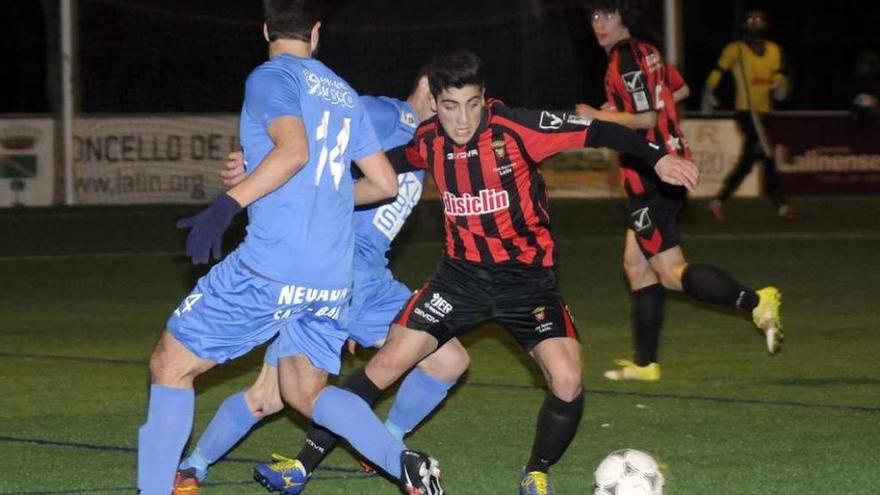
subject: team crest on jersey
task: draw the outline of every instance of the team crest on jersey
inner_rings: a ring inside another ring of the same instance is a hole
[[[633,93],[644,90],[644,85],[642,81],[642,76],[643,74],[641,70],[636,70],[638,71],[634,71],[622,74],[622,78],[625,86],[628,92]]]
[[[506,155],[506,148],[504,140],[496,140],[491,143],[494,152],[498,160],[503,160]]]

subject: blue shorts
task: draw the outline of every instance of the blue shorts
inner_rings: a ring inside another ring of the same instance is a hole
[[[316,327],[320,332],[345,334],[350,294],[348,287],[332,290],[303,287],[269,280],[254,273],[239,261],[237,250],[211,269],[208,274],[198,280],[196,286],[169,318],[167,328],[184,346],[199,357],[219,364],[247,353],[254,347],[267,341],[280,332],[300,335],[296,330],[288,330],[288,327],[303,326]],[[336,345],[316,336],[310,351],[320,355],[319,349],[323,346],[331,347]],[[340,343],[332,353],[342,348]]]
[[[355,285],[348,316],[349,333],[345,336],[351,338],[364,347],[378,347],[379,342],[386,338],[393,319],[408,300],[412,293],[405,285],[391,277],[386,277],[381,279]],[[279,356],[291,355],[296,354],[283,351],[279,352],[281,344],[281,336],[266,350],[265,361],[269,365],[277,367]],[[315,365],[336,374],[324,366],[319,366],[313,361]]]

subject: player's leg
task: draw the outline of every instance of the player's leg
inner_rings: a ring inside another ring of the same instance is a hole
[[[659,342],[665,314],[665,291],[637,240],[636,231],[627,229],[624,253],[624,268],[631,291],[634,354],[632,360],[620,359],[616,361],[618,368],[605,372],[605,377],[611,380],[644,380],[653,381],[660,378],[659,355]]]
[[[176,469],[192,426],[193,404],[192,382],[197,375],[218,363],[239,357],[272,337],[278,330],[277,315],[294,314],[302,309],[300,304],[277,303],[284,288],[282,284],[257,277],[239,262],[237,252],[233,252],[198,281],[195,288],[169,318],[166,332],[161,338],[151,359],[152,385],[147,422],[140,428],[138,451],[138,482],[143,493],[167,495],[171,493]]]
[[[570,312],[559,294],[555,273],[548,269],[524,269],[497,274],[492,284],[497,287],[495,294],[495,317],[504,327],[535,360],[544,374],[550,390],[539,411],[533,447],[520,484],[520,493],[527,495],[545,495],[554,493],[548,477],[548,469],[560,459],[573,439],[583,411],[582,374],[579,337]]]
[[[773,354],[779,351],[782,338],[779,310],[780,294],[775,287],[767,287],[757,291],[743,285],[726,272],[712,265],[687,263],[680,247],[676,246],[660,253],[649,261],[666,289],[681,291],[698,301],[749,312],[752,316],[756,326],[764,332],[768,353]]]
[[[728,174],[725,178],[722,187],[714,198],[709,204],[709,209],[717,220],[724,220],[723,204],[735,192],[752,169],[756,160],[763,156],[762,147],[750,113],[740,111],[737,115],[737,121],[742,132],[744,140],[740,157],[734,168]]]
[[[764,175],[764,185],[765,193],[775,205],[777,209],[777,215],[787,221],[794,221],[799,219],[800,215],[787,202],[785,197],[781,175],[778,170],[775,158],[771,156],[764,156],[761,158]]]
[[[199,439],[193,451],[180,463],[175,481],[174,495],[194,495],[199,493],[199,486],[207,476],[209,467],[216,462],[234,446],[262,419],[281,410],[283,406],[278,382],[277,359],[274,355],[274,345],[269,348],[261,371],[255,382],[246,390],[227,397],[218,409]]]
[[[582,371],[580,356],[580,344],[576,338],[564,337],[557,337],[544,340],[536,345],[530,353],[540,367],[545,376],[550,390],[541,407],[538,416],[535,436],[530,458],[525,468],[520,490],[522,495],[542,495],[554,493],[547,475],[550,467],[559,461],[574,438],[583,412]]]
[[[469,358],[466,351],[457,339],[452,339],[424,359],[406,375],[401,384],[385,423],[394,436],[401,439],[433,411],[445,398],[449,390],[469,366]],[[356,284],[352,308],[351,338],[363,347],[380,347],[385,344],[391,324],[413,295],[407,287],[389,275],[383,279],[361,284],[359,295]],[[431,311],[424,307],[422,311]]]
[[[193,381],[195,377],[213,367],[214,363],[195,355],[166,330],[161,336],[152,353],[149,365],[151,380],[147,419],[139,431],[138,448],[138,487],[143,495],[167,495],[171,490],[175,474],[177,462],[191,432],[194,409]]]
[[[396,438],[402,438],[411,431],[435,410],[445,399],[449,391],[469,367],[469,355],[458,339],[452,339],[424,359],[406,375],[399,389],[385,422],[385,426]]]

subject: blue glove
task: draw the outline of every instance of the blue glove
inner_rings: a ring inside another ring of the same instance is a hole
[[[193,264],[207,264],[212,256],[219,261],[221,254],[222,236],[234,216],[241,210],[241,205],[234,199],[225,193],[218,196],[209,207],[193,216],[179,220],[175,226],[182,229],[191,228],[186,241],[186,255],[192,258]]]

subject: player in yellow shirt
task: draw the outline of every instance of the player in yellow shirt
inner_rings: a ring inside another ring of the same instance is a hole
[[[763,115],[772,110],[774,100],[782,100],[787,96],[789,83],[783,72],[784,66],[782,50],[777,43],[764,39],[768,26],[767,14],[761,11],[750,11],[746,16],[743,27],[744,33],[743,39],[731,42],[723,50],[716,67],[709,75],[703,95],[702,108],[704,114],[713,111],[717,105],[714,91],[725,71],[730,71],[734,78],[736,90],[735,108],[737,120],[745,139],[739,162],[725,179],[723,187],[708,206],[716,220],[724,220],[723,202],[729,198],[748,174],[756,160],[760,160],[764,166],[765,192],[776,205],[780,216],[789,221],[797,218],[797,214],[785,202],[781,179],[773,156],[772,145],[762,124]]]

